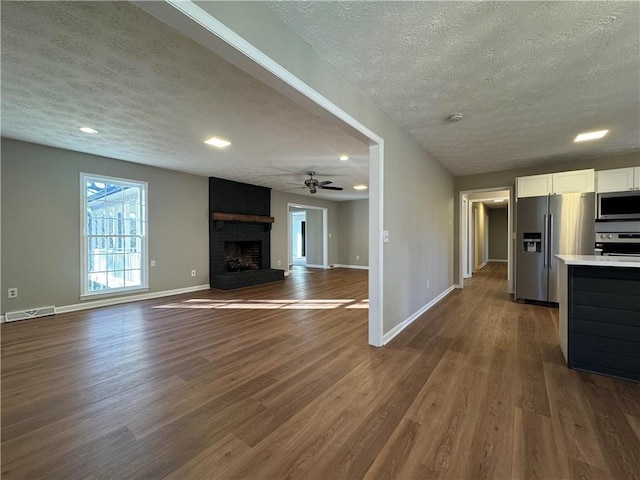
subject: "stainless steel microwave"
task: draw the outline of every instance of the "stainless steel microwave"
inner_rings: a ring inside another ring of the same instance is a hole
[[[629,192],[624,192],[602,193],[598,194],[597,209],[597,218],[600,220],[640,220],[640,191],[631,191]]]

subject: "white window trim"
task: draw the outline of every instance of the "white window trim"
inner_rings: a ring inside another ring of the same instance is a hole
[[[81,244],[80,253],[81,257],[80,266],[81,287],[80,296],[81,300],[98,297],[113,296],[132,293],[149,290],[148,275],[149,270],[148,255],[148,234],[149,226],[148,205],[149,194],[148,183],[144,181],[115,177],[99,174],[95,174],[80,172],[80,238]],[[97,178],[115,182],[126,185],[138,186],[142,185],[144,189],[144,225],[142,261],[143,267],[141,271],[142,285],[138,286],[115,288],[102,291],[90,292],[87,291],[87,273],[86,206],[86,189],[85,184],[87,178]]]

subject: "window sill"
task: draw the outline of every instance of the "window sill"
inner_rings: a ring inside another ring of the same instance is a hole
[[[96,298],[122,296],[134,293],[149,291],[149,286],[143,286],[139,287],[132,288],[93,292],[80,295],[80,300],[86,300]]]

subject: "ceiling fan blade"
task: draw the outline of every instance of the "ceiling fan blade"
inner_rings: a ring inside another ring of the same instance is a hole
[[[331,184],[332,183],[334,182],[330,181],[326,180],[328,181],[323,181],[318,183],[318,186],[322,186]]]
[[[344,189],[341,187],[327,186],[323,186],[319,185],[318,188],[326,189],[331,190],[337,190],[339,191]]]

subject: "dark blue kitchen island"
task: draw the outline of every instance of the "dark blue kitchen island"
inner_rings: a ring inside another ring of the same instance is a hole
[[[640,257],[576,255],[555,255],[560,261],[560,310],[559,323],[560,343],[567,365],[572,368],[640,382]]]

